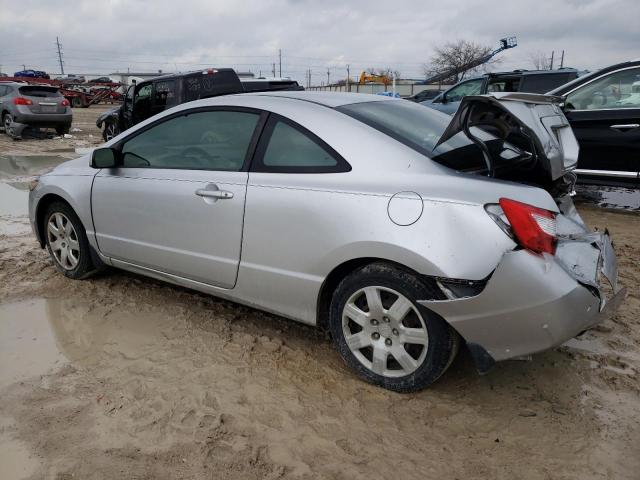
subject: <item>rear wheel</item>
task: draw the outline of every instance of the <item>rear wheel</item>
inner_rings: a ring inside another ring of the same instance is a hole
[[[64,126],[59,126],[55,128],[57,135],[61,135],[68,134],[70,130],[71,125],[62,125]]]
[[[82,99],[78,96],[74,96],[71,100],[71,106],[74,108],[80,108],[83,106],[83,102]]]
[[[5,130],[5,134],[10,135],[10,130],[11,132],[10,126],[13,121],[11,114],[7,113],[5,113],[2,119],[3,123],[3,126]]]
[[[444,372],[454,358],[458,345],[458,336],[443,319],[419,304],[417,300],[428,298],[438,298],[439,293],[417,276],[396,267],[382,263],[375,263],[364,267],[347,276],[339,285],[332,299],[330,313],[330,328],[335,345],[344,360],[360,377],[369,382],[399,392],[407,392],[419,390],[435,382]]]
[[[71,207],[63,202],[54,202],[47,207],[43,226],[47,248],[56,268],[66,276],[75,279],[85,278],[96,269],[91,260],[91,254],[89,245],[83,225]]]

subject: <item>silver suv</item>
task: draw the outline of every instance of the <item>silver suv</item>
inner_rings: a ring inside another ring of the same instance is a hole
[[[49,128],[55,128],[57,134],[61,135],[69,132],[72,121],[72,111],[68,101],[55,87],[40,85],[33,85],[21,82],[0,82],[0,114],[5,133],[15,138],[20,138],[21,133],[26,126]]]

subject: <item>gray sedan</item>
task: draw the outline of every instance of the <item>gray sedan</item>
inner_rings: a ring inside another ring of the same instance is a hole
[[[553,97],[513,95],[465,98],[454,118],[408,101],[368,95],[309,92],[282,92],[225,96],[183,104],[136,125],[87,156],[62,164],[33,184],[30,196],[30,218],[39,243],[47,248],[59,272],[78,280],[109,265],[218,296],[328,330],[345,362],[366,381],[397,391],[412,391],[430,385],[445,372],[462,344],[468,349],[482,373],[498,361],[537,352],[559,344],[590,327],[615,310],[625,293],[616,283],[616,261],[608,234],[588,231],[570,201],[578,145]],[[602,286],[607,280],[612,285],[608,299]]]

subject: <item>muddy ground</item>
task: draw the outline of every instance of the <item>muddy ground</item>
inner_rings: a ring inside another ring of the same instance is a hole
[[[112,270],[85,281],[72,281],[58,274],[31,235],[26,218],[26,183],[34,173],[100,140],[92,121],[99,109],[74,111],[79,129],[72,139],[13,142],[0,134],[0,468],[2,479],[172,479],[350,478],[445,479],[640,479],[640,216],[636,213],[607,210],[583,204],[579,208],[590,225],[610,228],[618,251],[621,283],[630,291],[625,304],[613,319],[557,349],[533,357],[532,361],[504,361],[486,376],[478,376],[464,351],[437,385],[416,394],[396,394],[362,383],[345,367],[328,340],[313,329],[271,315],[135,275]]]

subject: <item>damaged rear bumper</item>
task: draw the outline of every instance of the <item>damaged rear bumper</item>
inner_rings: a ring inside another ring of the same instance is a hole
[[[493,362],[534,353],[559,345],[610,316],[624,299],[626,292],[617,287],[617,263],[608,233],[586,232],[586,226],[575,223],[575,232],[560,241],[556,255],[539,256],[526,250],[514,250],[505,254],[482,292],[476,296],[445,300],[426,300],[418,302],[443,317],[466,341],[480,371],[487,371]],[[611,294],[607,299],[603,282],[604,277],[609,281]]]

